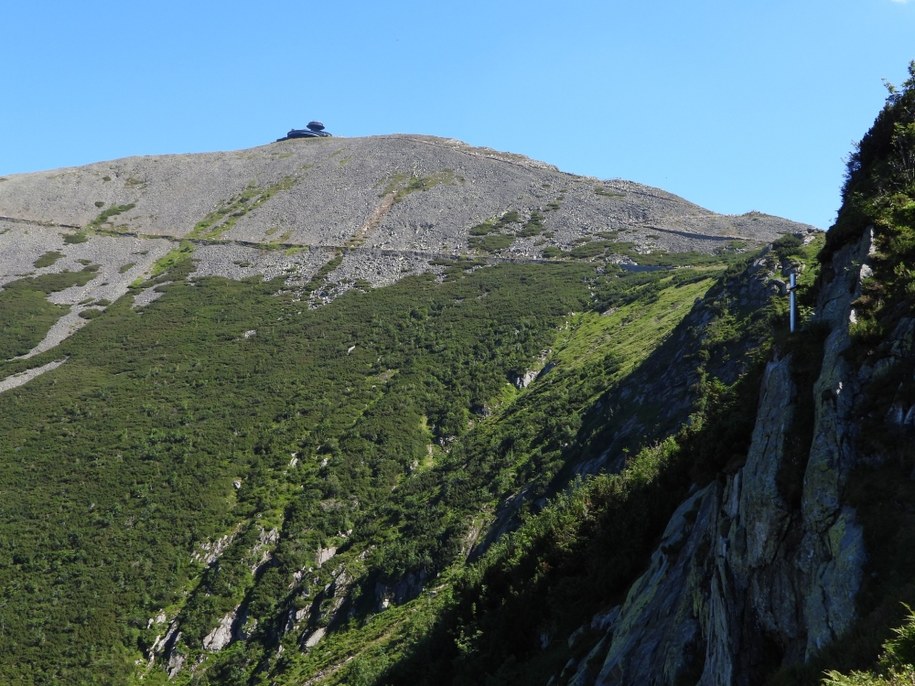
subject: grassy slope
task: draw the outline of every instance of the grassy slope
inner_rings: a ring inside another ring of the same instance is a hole
[[[236,647],[214,658],[213,674],[223,674],[239,651],[249,669],[278,637],[273,629],[294,572],[311,565],[318,545],[342,544],[339,561],[367,579],[392,579],[409,569],[445,570],[456,557],[470,521],[539,473],[541,490],[562,463],[564,445],[543,422],[560,423],[570,435],[601,390],[644,356],[710,284],[698,276],[604,317],[568,314],[593,306],[589,288],[607,297],[644,287],[646,276],[597,275],[592,265],[500,266],[467,272],[456,269],[443,285],[421,276],[385,289],[349,294],[313,312],[269,284],[208,279],[161,286],[166,295],[139,312],[124,297],[53,353],[70,358],[62,368],[0,397],[7,429],[0,438],[3,535],[0,539],[0,582],[5,590],[0,627],[7,650],[0,660],[0,677],[11,683],[122,681],[164,626],[148,623],[160,610],[181,618],[185,652],[197,654],[200,639],[243,599],[261,624],[249,647]],[[554,346],[558,365],[543,388],[517,393],[506,381]],[[272,561],[253,575],[249,552],[266,529],[280,532]],[[194,552],[229,532],[236,537],[217,564],[206,570]],[[514,451],[489,450],[509,433],[521,443]],[[417,511],[439,512],[419,531]],[[619,340],[630,346],[610,357],[609,349]],[[486,405],[497,411],[485,420],[476,413]],[[358,558],[366,546],[376,550],[366,563]],[[355,529],[351,542],[338,537],[346,529]],[[668,275],[648,280],[673,285]],[[452,442],[445,453],[436,441]]]
[[[441,286],[429,278],[408,279],[389,289],[350,294],[315,312],[286,296],[275,296],[275,284],[239,283],[215,279],[164,286],[165,296],[140,312],[131,309],[128,295],[54,352],[70,359],[62,368],[0,397],[6,429],[0,437],[2,509],[0,545],[0,584],[4,589],[0,675],[6,683],[78,682],[86,680],[122,680],[133,669],[132,662],[154,637],[146,622],[161,610],[181,614],[189,642],[200,638],[251,589],[254,580],[241,551],[230,548],[218,570],[201,576],[203,566],[190,558],[202,543],[236,531],[239,549],[262,529],[280,529],[282,556],[261,580],[284,588],[293,571],[310,565],[314,548],[356,524],[364,511],[385,499],[437,434],[461,432],[475,408],[500,390],[510,369],[523,368],[545,347],[568,312],[583,308],[593,268],[566,265],[553,268],[501,267],[462,275]],[[261,598],[255,607],[268,619],[278,600]],[[346,505],[325,512],[316,504],[335,499]],[[288,468],[293,451],[303,456],[297,468]],[[16,330],[3,330],[17,350]]]
[[[149,621],[161,611],[182,623],[178,651],[193,660],[206,656],[203,670],[181,672],[173,683],[247,683],[253,678],[293,684],[323,672],[328,683],[373,683],[380,674],[398,684],[453,673],[474,684],[488,672],[507,682],[558,669],[569,655],[559,642],[546,652],[535,649],[536,635],[506,629],[519,625],[561,636],[588,620],[595,607],[613,602],[644,561],[652,542],[692,478],[709,478],[732,457],[707,448],[710,434],[732,447],[748,429],[752,377],[728,385],[706,376],[692,426],[669,439],[649,434],[628,472],[583,481],[541,511],[537,500],[554,492],[564,464],[594,451],[603,429],[593,407],[634,373],[651,374],[664,341],[713,282],[714,268],[645,274],[599,274],[593,265],[567,264],[453,269],[444,283],[417,276],[390,288],[349,293],[323,309],[310,310],[269,283],[207,279],[163,285],[164,297],[136,312],[126,296],[53,353],[70,358],[63,367],[0,397],[8,429],[0,438],[2,508],[0,546],[0,633],[9,650],[0,657],[0,678],[11,683],[120,682],[144,674],[143,683],[167,682],[165,671],[133,664],[168,626]],[[350,617],[311,652],[299,652],[299,634],[278,631],[290,609],[306,606],[341,568],[355,578]],[[762,310],[755,324],[718,289],[699,361],[718,357],[750,330],[759,333],[782,308]],[[503,539],[470,568],[462,562],[467,533],[521,488],[527,491],[519,532]],[[200,649],[202,638],[240,603],[247,608],[249,639],[210,656]],[[435,591],[376,615],[374,589],[421,571]],[[527,390],[518,391],[507,381],[530,367],[547,348],[554,367]],[[313,567],[316,548],[338,546],[338,557],[296,586],[295,572]],[[218,562],[206,568],[195,553],[227,533],[234,537]],[[258,540],[273,529],[272,559],[258,569]],[[180,277],[188,265],[179,261],[168,277]]]
[[[444,571],[434,589],[394,612],[387,611],[336,635],[305,656],[292,657],[281,665],[290,684],[324,672],[328,683],[483,683],[525,683],[559,671],[569,654],[562,638],[589,621],[596,608],[613,604],[643,564],[656,536],[694,477],[705,478],[726,467],[741,441],[748,441],[755,407],[755,374],[750,373],[728,386],[708,377],[702,410],[676,435],[642,449],[622,474],[587,479],[559,495],[543,511],[527,514],[519,531],[504,537],[473,566],[456,565]],[[510,437],[515,466],[508,483],[517,476],[532,489],[545,482],[559,465],[591,450],[589,435],[600,437],[599,426],[580,432],[583,416],[601,394],[610,393],[636,369],[655,374],[651,355],[711,282],[696,273],[675,285],[669,276],[656,277],[616,295],[617,308],[605,316],[587,312],[572,318],[554,342],[555,370],[480,426],[473,436],[498,452]],[[718,353],[741,343],[747,329],[767,338],[774,318],[785,314],[780,307],[749,313],[731,309],[726,292],[718,291],[714,305],[720,315],[710,323],[701,348]],[[551,460],[549,437],[566,435],[568,442]],[[816,245],[797,251],[796,258],[811,264]],[[545,426],[551,426],[542,436],[526,437],[524,428]],[[537,646],[541,632],[556,639],[545,652]],[[569,408],[556,426],[548,416],[560,406]],[[504,483],[504,473],[489,482]],[[529,411],[530,421],[516,422]],[[645,436],[649,444],[662,437]]]

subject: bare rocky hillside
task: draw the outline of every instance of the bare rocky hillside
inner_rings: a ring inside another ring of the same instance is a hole
[[[56,302],[72,307],[33,353],[51,348],[87,320],[79,315],[86,307],[99,308],[125,294],[130,283],[138,283],[161,270],[174,250],[192,251],[198,275],[283,278],[288,288],[303,288],[320,271],[325,280],[311,301],[317,305],[357,282],[378,286],[390,283],[407,274],[439,269],[442,261],[461,257],[487,261],[579,259],[595,256],[631,264],[656,253],[711,252],[767,243],[782,233],[810,228],[759,212],[736,216],[718,215],[660,190],[621,180],[606,181],[570,175],[528,158],[434,137],[399,135],[364,138],[330,138],[287,140],[248,150],[218,153],[137,157],[0,179],[0,285],[30,275],[78,269],[89,263],[101,265],[91,282],[53,294]],[[138,305],[157,295],[150,289],[137,297]]]

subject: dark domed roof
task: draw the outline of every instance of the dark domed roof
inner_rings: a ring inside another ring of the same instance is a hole
[[[333,136],[329,132],[325,131],[325,127],[323,123],[319,121],[312,121],[307,124],[307,129],[293,129],[289,131],[285,137],[277,139],[277,141],[282,141],[295,138],[321,138]]]

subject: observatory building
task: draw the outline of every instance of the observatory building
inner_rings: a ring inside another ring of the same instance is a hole
[[[310,121],[305,129],[292,129],[287,133],[285,137],[277,139],[277,141],[287,140],[297,138],[306,138],[329,137],[333,135],[326,131],[323,123],[319,121]]]

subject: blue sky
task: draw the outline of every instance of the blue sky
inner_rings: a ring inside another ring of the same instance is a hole
[[[377,2],[338,0],[334,3],[201,1],[130,3],[98,0],[6,2],[0,12],[4,29],[0,49],[0,175],[55,168],[134,155],[241,149],[264,144],[317,118],[342,137],[421,132],[528,155],[573,173],[631,180],[657,186],[718,212],[764,211],[827,228],[835,218],[846,155],[869,127],[886,97],[882,79],[900,83],[915,52],[915,0],[658,0],[642,3],[629,0]]]

